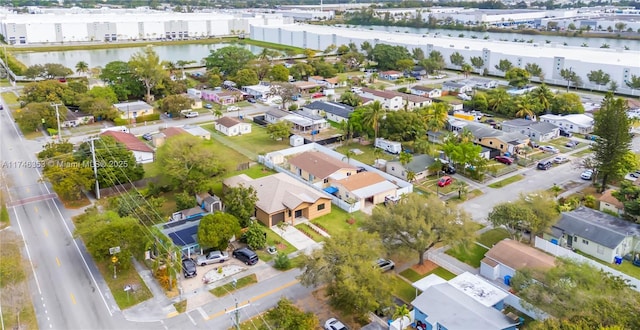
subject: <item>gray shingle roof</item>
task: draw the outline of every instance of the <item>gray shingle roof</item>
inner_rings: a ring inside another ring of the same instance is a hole
[[[304,108],[314,110],[321,110],[335,115],[341,117],[345,118],[349,118],[349,117],[354,110],[354,108],[348,105],[343,104],[335,102],[316,101],[302,107]]]
[[[581,237],[593,242],[612,249],[616,248],[626,236],[636,236],[640,237],[640,225],[585,207],[581,207],[573,211],[564,213],[561,219],[553,227],[569,235]]]
[[[435,162],[434,158],[428,155],[418,154],[420,155],[413,155],[411,163],[410,162],[403,166],[406,170],[411,171],[415,173],[419,173],[425,171],[429,166]],[[400,164],[400,161],[388,162],[391,163],[396,163]]]
[[[545,134],[549,133],[558,128],[557,126],[552,124],[548,122],[539,122],[523,119],[512,119],[514,120],[509,120],[502,123],[503,127],[505,126],[518,127],[527,127],[540,133]]]

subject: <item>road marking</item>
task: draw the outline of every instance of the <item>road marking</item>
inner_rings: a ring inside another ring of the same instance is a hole
[[[59,259],[57,258],[59,257],[56,257],[56,261],[59,267],[61,266],[61,263]]]
[[[300,280],[295,280],[273,289],[269,291],[265,292],[250,299],[251,300],[237,305],[239,306],[236,307],[242,307],[250,303],[250,302],[254,302],[273,294],[294,285],[300,282],[298,281]],[[225,311],[223,310],[209,316],[206,320],[211,320],[221,316],[225,314]]]
[[[70,296],[72,301],[75,306],[76,302],[76,301],[74,296],[71,292]]]
[[[27,242],[23,231],[21,225],[16,208],[13,208],[14,213],[19,229],[21,235],[25,246],[25,250],[33,273],[35,282],[38,290],[38,292],[42,297],[42,292],[39,283],[35,270]]]
[[[171,318],[176,316],[179,315],[179,312],[175,311],[167,314],[167,318]]]
[[[189,313],[185,313],[193,324],[194,326],[197,325],[197,324],[193,318],[191,317]]]

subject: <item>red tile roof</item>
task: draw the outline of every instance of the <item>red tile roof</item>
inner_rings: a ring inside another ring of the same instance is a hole
[[[169,127],[161,131],[165,136],[167,138],[187,133],[183,128],[179,127]]]
[[[132,134],[116,131],[107,131],[101,134],[103,136],[109,136],[113,137],[116,141],[121,143],[125,145],[127,149],[133,151],[148,152],[153,153],[153,150],[147,145]]]

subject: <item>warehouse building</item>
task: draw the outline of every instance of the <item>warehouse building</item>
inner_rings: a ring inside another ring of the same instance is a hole
[[[403,33],[395,33],[360,29],[298,24],[286,24],[279,26],[252,26],[250,34],[252,39],[304,48],[322,50],[333,44],[337,46],[346,45],[352,42],[358,46],[367,41],[373,45],[381,43],[406,47],[410,51],[415,48],[421,48],[426,55],[433,51],[438,51],[442,54],[449,69],[460,70],[460,67],[450,64],[449,59],[451,54],[459,52],[468,63],[471,57],[481,57],[485,64],[480,70],[487,69],[490,75],[504,76],[504,72],[498,71],[495,67],[500,60],[507,59],[516,67],[524,68],[527,63],[534,63],[540,66],[544,74],[544,81],[551,84],[566,85],[566,81],[560,76],[561,70],[566,69],[576,73],[582,78],[584,88],[602,89],[602,86],[591,85],[587,77],[590,71],[600,69],[609,74],[611,78],[619,86],[618,93],[633,95],[640,95],[640,91],[628,88],[626,84],[632,75],[640,76],[640,68],[638,60],[640,56],[639,51],[575,47],[552,44],[534,43],[528,44],[459,38]]]

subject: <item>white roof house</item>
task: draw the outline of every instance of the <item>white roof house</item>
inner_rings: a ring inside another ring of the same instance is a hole
[[[211,132],[199,126],[188,125],[184,125],[182,128],[188,133],[194,136],[204,138],[202,139],[209,140],[211,137]]]
[[[545,114],[539,117],[540,122],[547,122],[555,125],[567,131],[575,133],[587,134],[592,132],[594,127],[594,119],[588,115],[582,114],[571,114],[562,116],[562,115]]]

